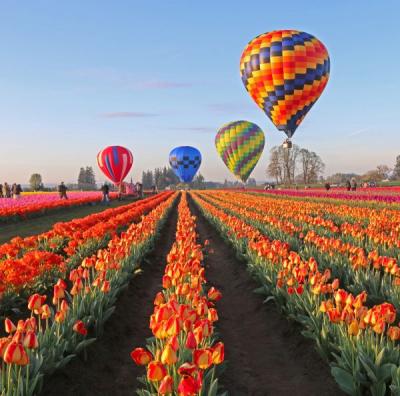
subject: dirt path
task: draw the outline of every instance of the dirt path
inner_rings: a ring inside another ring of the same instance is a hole
[[[140,385],[136,378],[144,374],[144,369],[135,365],[130,357],[130,352],[134,347],[145,346],[145,340],[152,335],[149,326],[149,320],[153,310],[153,303],[156,293],[162,289],[162,277],[166,264],[165,260],[175,238],[177,215],[177,210],[173,209],[164,227],[154,250],[147,256],[145,261],[142,265],[143,273],[133,279],[128,289],[124,291],[118,300],[116,311],[106,325],[104,335],[88,351],[88,359],[85,363],[80,357],[75,359],[65,368],[46,380],[44,389],[41,395],[52,396],[108,396],[113,395],[117,396],[134,395],[136,390]]]
[[[281,316],[273,304],[263,305],[263,298],[252,291],[259,286],[250,277],[246,270],[245,264],[238,261],[232,248],[226,244],[216,231],[200,213],[194,203],[190,200],[191,211],[198,217],[197,228],[201,241],[208,239],[214,252],[208,255],[205,262],[206,268],[206,277],[209,283],[221,290],[223,297],[217,306],[219,318],[217,326],[220,337],[225,344],[227,366],[221,382],[230,395],[267,396],[284,396],[288,395],[305,396],[337,396],[342,395],[330,374],[328,365],[321,360],[313,348],[313,344],[299,334],[300,330]]]

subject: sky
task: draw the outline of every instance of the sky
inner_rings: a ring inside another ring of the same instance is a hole
[[[4,0],[0,3],[1,62],[0,66],[0,181],[27,183],[32,173],[40,173],[45,183],[76,182],[80,166],[94,166],[99,181],[105,180],[96,166],[96,153],[107,145],[121,145],[129,148],[134,156],[134,168],[128,177],[138,180],[143,170],[167,165],[169,150],[180,145],[193,145],[202,152],[203,160],[200,171],[207,180],[234,179],[218,156],[214,144],[214,137],[219,127],[226,122],[243,119],[255,122],[265,131],[266,146],[252,177],[264,181],[270,149],[283,141],[284,137],[252,100],[243,86],[239,71],[240,56],[247,43],[258,34],[277,29],[297,29],[313,34],[325,44],[330,55],[331,71],[328,86],[294,135],[294,143],[318,153],[326,164],[326,175],[338,172],[364,172],[381,164],[393,166],[400,149],[399,99],[400,81],[398,77],[400,61],[398,19],[400,4],[397,0],[368,1],[340,0],[330,2],[302,0],[260,1],[162,1],[43,1],[19,2]]]

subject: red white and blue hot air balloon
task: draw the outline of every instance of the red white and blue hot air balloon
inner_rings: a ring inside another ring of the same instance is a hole
[[[133,164],[133,156],[130,150],[121,146],[109,146],[102,150],[98,153],[97,158],[98,165],[100,169],[104,174],[108,178],[117,185],[121,184],[129,172]]]

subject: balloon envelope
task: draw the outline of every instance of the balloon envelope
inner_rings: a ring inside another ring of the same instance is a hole
[[[181,182],[188,183],[192,181],[199,168],[201,164],[201,153],[196,148],[189,146],[181,146],[173,149],[170,153],[169,158],[169,162],[173,170],[180,180]]]
[[[241,120],[228,123],[222,126],[219,130],[216,136],[215,141],[216,148],[218,153],[229,170],[238,178],[244,182],[247,180],[257,163],[263,151],[265,143],[265,139],[263,131],[254,123]]]
[[[97,158],[98,165],[100,169],[104,174],[109,179],[116,184],[120,184],[124,179],[129,172],[133,164],[133,156],[130,150],[121,146],[109,146],[102,150],[98,153]]]
[[[252,98],[271,120],[278,129],[284,131],[290,139],[296,129],[323,91],[329,79],[330,61],[327,49],[316,37],[304,32],[293,30],[280,30],[262,34],[250,41],[242,53],[240,64],[240,70],[243,83]]]

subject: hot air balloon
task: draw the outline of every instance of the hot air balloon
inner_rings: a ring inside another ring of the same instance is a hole
[[[247,180],[257,163],[263,151],[265,143],[265,139],[263,131],[254,123],[241,120],[228,123],[222,126],[219,130],[215,138],[215,143],[217,151],[225,164],[232,173],[243,182]]]
[[[326,48],[317,38],[307,33],[295,30],[279,30],[262,34],[251,40],[242,53],[240,64],[241,77],[244,85],[250,95],[256,103],[265,113],[279,130],[284,131],[287,136],[286,146],[291,147],[290,139],[293,135],[305,116],[320,96],[328,82],[330,67],[330,59]]]
[[[126,176],[129,172],[132,166],[133,162],[133,156],[130,150],[121,146],[109,146],[102,150],[98,153],[97,158],[98,165],[100,169],[104,174],[108,178],[117,185],[120,185]]]
[[[181,182],[188,183],[192,181],[199,168],[201,164],[201,153],[196,148],[189,146],[182,146],[174,148],[170,153],[169,156],[169,162],[173,170],[180,180]]]

